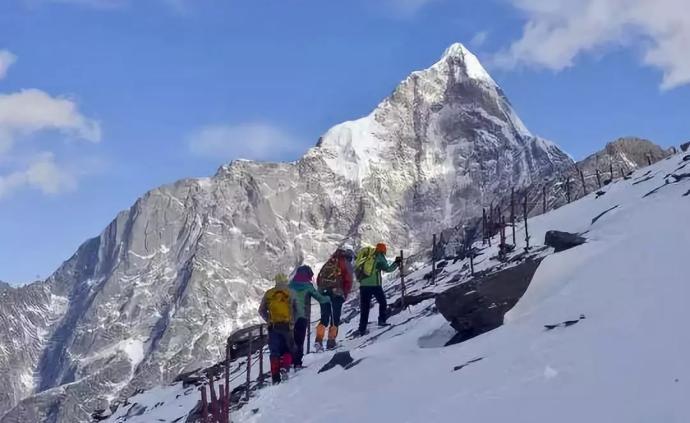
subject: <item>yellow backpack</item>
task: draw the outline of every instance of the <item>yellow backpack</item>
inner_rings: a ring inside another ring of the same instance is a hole
[[[267,292],[266,297],[266,304],[269,316],[269,323],[273,324],[280,323],[290,323],[292,320],[292,307],[290,290],[286,287],[274,287]]]

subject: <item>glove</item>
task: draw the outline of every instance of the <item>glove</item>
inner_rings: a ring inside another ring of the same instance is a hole
[[[394,261],[396,263],[401,264],[402,262],[402,258],[400,257],[396,257]]]

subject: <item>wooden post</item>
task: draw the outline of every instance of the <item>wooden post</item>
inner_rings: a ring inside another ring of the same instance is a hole
[[[226,344],[226,351],[225,374],[225,379],[226,395],[223,407],[227,415],[227,420],[229,423],[230,395],[231,397],[230,382],[230,363],[231,345],[229,338]]]
[[[580,177],[583,189],[583,196],[585,196],[588,194],[585,179],[584,174],[582,170],[579,170]]]
[[[436,276],[436,234],[433,234],[432,255],[432,284],[434,284],[435,286]]]
[[[206,387],[207,386],[203,385],[199,388],[199,390],[201,394],[201,419],[202,423],[208,423],[208,405],[207,398]]]
[[[610,177],[612,183],[614,178],[613,162],[610,162]]]
[[[525,251],[528,251],[530,247],[529,245],[529,241],[528,224],[528,214],[527,210],[528,204],[528,194],[526,190],[524,196],[523,208],[523,212],[525,231],[525,236],[526,244]]]
[[[599,190],[600,188],[601,190],[602,185],[601,181],[600,172],[597,168],[596,171],[596,176]]]
[[[220,410],[221,412],[220,402],[216,394],[214,383],[215,375],[214,373],[209,373],[209,379],[210,397],[211,413],[213,420],[218,421],[220,420]]]
[[[648,166],[651,166],[652,165],[652,161],[651,156],[652,155],[648,154],[646,156],[648,164]]]
[[[264,386],[263,385],[264,379],[264,354],[263,354],[265,342],[264,341],[264,326],[262,323],[259,328],[259,334],[260,338],[259,339],[260,343],[259,356],[259,373],[258,382],[260,387]]]
[[[248,346],[247,362],[246,375],[246,394],[245,396],[247,402],[250,398],[251,378],[252,353],[252,338],[251,331],[249,335]]]
[[[512,187],[511,190],[511,215],[512,235],[512,239],[513,245],[516,245],[516,240],[515,219],[515,210],[514,191],[514,187]]]
[[[474,250],[472,246],[470,249],[470,263],[471,275],[474,276],[474,262],[473,264],[474,258]]]
[[[487,242],[487,217],[486,210],[484,207],[483,210],[482,224],[483,240],[483,244],[485,245]]]
[[[570,177],[567,177],[566,182],[566,192],[567,202],[570,203],[571,201],[570,182]]]
[[[226,415],[227,411],[224,407],[226,401],[225,400],[226,393],[225,390],[225,385],[220,383],[219,388],[219,398],[218,405],[220,408],[218,415],[219,417],[219,422],[224,423],[228,421],[227,417]]]
[[[404,253],[402,249],[400,252],[400,263],[399,267],[401,282],[401,308],[402,310],[406,309],[406,287],[405,283],[404,260]]]

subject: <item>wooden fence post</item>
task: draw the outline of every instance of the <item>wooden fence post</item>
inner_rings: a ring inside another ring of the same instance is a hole
[[[547,203],[546,190],[546,186],[545,184],[542,188],[542,197],[543,213],[544,215],[547,211]]]
[[[208,405],[207,398],[206,387],[207,386],[203,385],[199,388],[199,390],[201,394],[201,419],[202,423],[208,423]]]
[[[528,193],[526,190],[524,196],[523,208],[523,212],[525,231],[525,236],[526,244],[525,251],[528,251],[530,249],[529,242],[530,236],[529,238],[528,227],[528,213],[527,209],[528,205]]]
[[[487,242],[487,217],[486,210],[484,207],[483,209],[482,226],[483,244],[484,246]]]
[[[249,335],[248,346],[247,362],[246,375],[246,394],[245,398],[248,403],[250,398],[251,378],[252,353],[252,337],[250,331]]]
[[[566,192],[567,202],[570,203],[571,201],[570,182],[570,177],[567,177],[566,182]]]
[[[226,415],[227,411],[224,407],[226,400],[225,398],[226,394],[225,384],[220,384],[219,387],[219,396],[218,405],[220,408],[218,415],[220,423],[224,423],[228,421],[227,417]]]
[[[648,166],[651,166],[652,165],[652,161],[651,156],[652,155],[648,154],[646,156],[648,164]]]
[[[406,287],[405,283],[404,260],[404,252],[402,249],[400,252],[400,263],[399,268],[401,280],[401,308],[402,310],[406,309]]]
[[[583,189],[583,196],[587,196],[588,193],[587,190],[584,174],[582,170],[580,169],[578,169]]]
[[[474,258],[474,248],[472,247],[470,247],[470,253],[469,251],[470,257],[470,265],[471,275],[474,276],[474,262],[473,264]]]
[[[432,255],[432,284],[434,284],[435,286],[436,278],[436,234],[433,234]]]
[[[264,326],[262,323],[259,327],[259,339],[260,343],[259,356],[259,376],[258,378],[259,386],[263,386],[264,378],[264,354],[263,354],[265,342],[264,341]]]
[[[226,351],[225,374],[225,379],[226,395],[223,407],[227,416],[227,420],[229,423],[230,405],[230,398],[231,394],[230,383],[230,364],[231,346],[230,339],[228,339],[226,345]]]
[[[602,186],[601,180],[600,173],[599,169],[596,169],[596,176],[599,190]]]
[[[511,190],[511,215],[512,237],[512,241],[513,245],[516,245],[516,240],[515,219],[515,210],[514,191],[514,187],[512,187]]]
[[[613,162],[610,162],[610,177],[612,183],[614,179],[614,175]]]

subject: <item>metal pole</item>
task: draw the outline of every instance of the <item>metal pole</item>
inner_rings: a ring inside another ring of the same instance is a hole
[[[405,282],[404,261],[404,253],[402,249],[400,252],[400,259],[401,259],[399,268],[401,280],[401,308],[403,311],[406,307],[406,286]]]
[[[610,178],[613,183],[614,176],[613,163],[614,162],[610,162]]]
[[[487,217],[486,210],[484,207],[483,210],[482,224],[483,240],[483,244],[485,245],[487,242]]]
[[[474,250],[472,246],[470,249],[469,255],[470,253],[470,263],[471,275],[474,276],[474,262],[473,264],[474,256]]]
[[[570,178],[569,176],[566,180],[566,194],[568,203],[572,202],[571,201],[570,184]]]
[[[651,156],[652,155],[648,154],[646,156],[649,167],[650,166],[652,165],[652,161]]]
[[[310,304],[308,308],[307,325],[307,340],[306,353],[310,355],[311,341],[311,298],[310,296],[308,300]]]
[[[547,206],[546,191],[546,185],[544,185],[542,189],[542,194],[543,200],[542,198],[543,208],[543,214],[545,214],[547,210]]]
[[[432,255],[432,284],[434,284],[435,286],[436,276],[436,234],[433,234]]]

